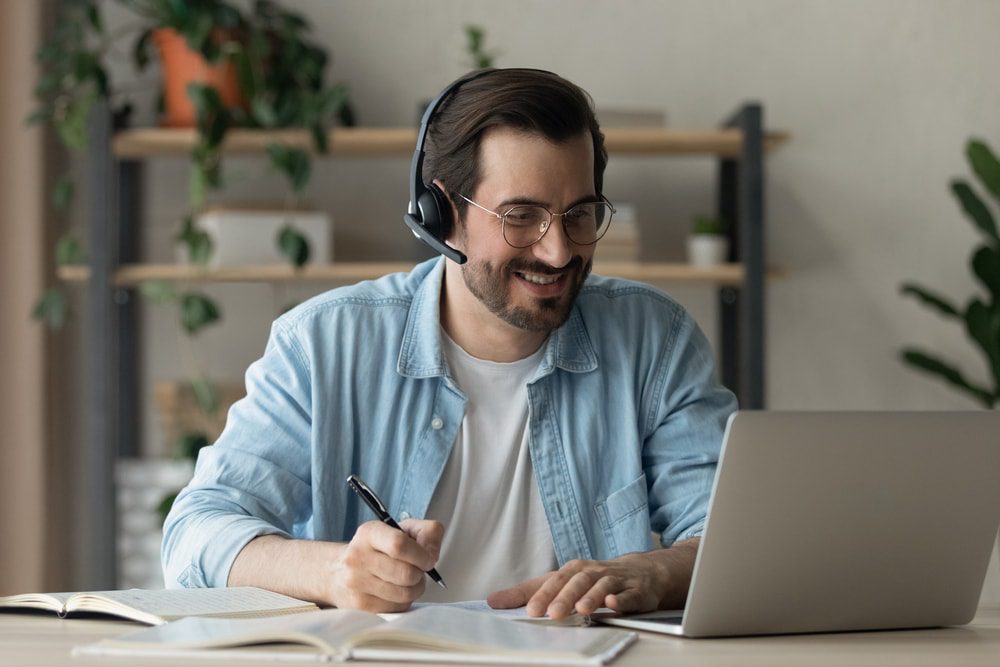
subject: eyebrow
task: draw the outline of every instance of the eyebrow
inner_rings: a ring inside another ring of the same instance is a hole
[[[540,206],[548,209],[551,205],[547,202],[527,197],[522,197],[511,197],[503,200],[497,205],[495,210],[521,205],[529,205]],[[566,209],[567,212],[578,205],[585,203],[592,203],[601,201],[600,197],[594,193],[580,198],[572,202]]]

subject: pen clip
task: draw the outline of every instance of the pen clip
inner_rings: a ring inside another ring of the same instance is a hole
[[[377,495],[369,488],[365,482],[352,473],[347,479],[347,482],[355,492],[359,494],[374,511],[382,517],[389,515],[388,510]]]

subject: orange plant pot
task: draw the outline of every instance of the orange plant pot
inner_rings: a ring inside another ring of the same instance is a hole
[[[160,53],[164,82],[164,98],[165,114],[161,121],[162,126],[173,127],[193,127],[196,123],[196,110],[187,93],[187,86],[191,83],[202,83],[216,89],[224,106],[228,108],[247,106],[240,90],[235,66],[229,60],[210,65],[201,54],[190,49],[183,36],[172,29],[165,28],[153,31],[152,38]]]

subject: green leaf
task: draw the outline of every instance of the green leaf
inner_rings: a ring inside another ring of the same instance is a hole
[[[59,287],[53,287],[46,290],[36,303],[32,311],[32,317],[36,320],[43,322],[53,331],[61,329],[67,320],[68,306],[65,293]]]
[[[268,154],[274,167],[286,175],[295,190],[300,191],[308,184],[311,170],[309,155],[305,150],[291,148],[275,143],[267,145]]]
[[[278,119],[273,105],[269,98],[263,95],[256,95],[251,102],[251,109],[254,120],[263,127],[268,128],[277,126]]]
[[[210,86],[197,83],[192,83],[187,85],[186,90],[188,96],[195,108],[199,125],[202,125],[202,119],[221,110],[223,106],[217,90]]]
[[[52,192],[52,203],[55,209],[61,211],[67,210],[74,196],[74,183],[70,174],[63,174],[57,181]]]
[[[211,257],[213,250],[213,242],[208,233],[196,227],[192,216],[188,215],[183,218],[182,229],[175,239],[186,247],[190,261],[203,266],[207,264]]]
[[[316,125],[311,125],[309,129],[312,136],[314,145],[318,153],[325,154],[328,152],[328,134],[325,127],[321,124],[314,124]]]
[[[1000,243],[995,223],[987,207],[971,188],[964,181],[954,181],[951,186],[953,192],[960,202],[965,211],[979,229],[995,241]]]
[[[141,71],[145,69],[151,59],[150,54],[150,45],[153,28],[146,28],[140,35],[133,48],[132,57],[137,69]]]
[[[192,238],[188,245],[191,261],[202,266],[206,266],[211,258],[213,251],[213,244],[212,240],[208,234],[204,232],[200,232]]]
[[[992,295],[994,304],[1000,309],[1000,249],[994,246],[980,246],[974,254],[971,262],[974,273],[983,285]]]
[[[181,436],[176,443],[176,450],[179,457],[183,459],[192,460],[196,460],[200,450],[211,444],[206,434],[200,432],[196,433],[188,433]]]
[[[980,347],[988,361],[994,378],[996,378],[998,388],[1000,388],[1000,311],[992,309],[980,300],[975,298],[968,303],[965,315],[967,333],[976,343]]]
[[[212,384],[203,377],[199,376],[191,381],[191,386],[198,405],[204,414],[211,416],[217,412],[219,406],[219,402],[217,394]]]
[[[353,127],[356,123],[356,115],[353,107],[349,102],[345,102],[342,106],[338,115],[339,121],[343,127]]]
[[[86,11],[88,21],[94,30],[99,33],[103,31],[102,23],[99,11],[96,5],[91,3],[88,3]]]
[[[56,246],[56,264],[61,267],[68,265],[79,264],[83,262],[84,258],[81,246],[78,240],[70,234],[68,232],[58,240]]]
[[[905,349],[901,355],[904,362],[922,371],[939,377],[950,384],[969,394],[988,408],[992,408],[997,399],[993,393],[966,380],[960,371],[952,365],[933,356],[913,349]]]
[[[212,300],[203,294],[195,293],[186,293],[181,296],[181,321],[182,325],[189,335],[194,335],[207,326],[219,320],[221,315],[219,308]]]
[[[165,281],[145,281],[140,284],[140,290],[143,297],[152,303],[160,305],[176,302],[177,296],[173,284]]]
[[[967,157],[974,171],[985,186],[996,197],[1000,198],[1000,162],[985,143],[980,140],[971,140],[967,146]]]
[[[178,489],[178,491],[165,495],[157,507],[157,512],[160,517],[161,524],[164,522],[180,492]]]
[[[208,186],[208,177],[205,169],[197,165],[191,169],[189,181],[189,202],[193,208],[197,209],[202,207],[204,203]]]
[[[290,224],[286,224],[279,230],[278,239],[278,246],[282,254],[296,267],[301,267],[308,261],[310,254],[310,246],[308,240],[302,235]]]
[[[931,307],[939,311],[944,316],[956,318],[962,318],[959,310],[945,299],[913,283],[904,283],[900,290],[903,295],[911,295],[921,300],[924,305]]]
[[[56,122],[56,128],[58,135],[65,146],[70,149],[79,151],[86,148],[87,138],[87,123],[90,111],[97,99],[97,93],[91,90],[75,98],[66,106],[62,118]]]

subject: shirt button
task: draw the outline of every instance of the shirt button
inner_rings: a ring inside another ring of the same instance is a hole
[[[443,420],[440,417],[436,416],[431,420],[431,425],[432,429],[436,430],[440,430],[444,424]]]
[[[408,512],[404,511],[399,514],[400,520],[406,520],[410,518],[411,518],[411,516]]]

